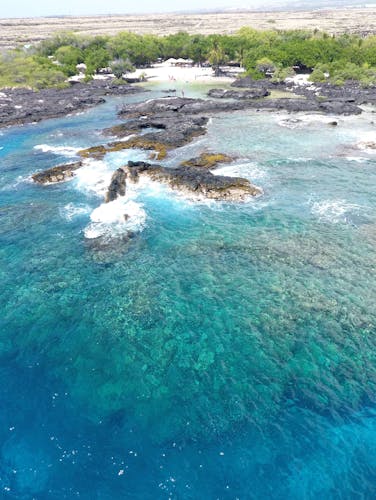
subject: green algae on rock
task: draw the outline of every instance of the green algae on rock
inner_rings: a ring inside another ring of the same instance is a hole
[[[154,151],[151,154],[151,158],[160,160],[166,157],[167,153],[168,147],[160,142],[149,140],[143,136],[138,137],[134,137],[124,141],[111,142],[106,145],[95,146],[79,151],[77,154],[83,158],[90,158],[99,160],[104,158],[107,153],[117,152],[128,149],[137,149]]]
[[[205,152],[207,153],[202,153],[199,157],[188,159],[190,160],[185,160],[179,165],[184,166],[201,168],[212,169],[218,165],[224,163],[231,163],[235,159],[228,155],[221,153],[209,153]]]

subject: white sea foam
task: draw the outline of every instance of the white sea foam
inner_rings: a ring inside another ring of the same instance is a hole
[[[216,168],[213,172],[216,175],[235,177],[242,177],[252,181],[265,178],[267,174],[265,170],[260,167],[260,166],[253,162],[245,162],[243,163],[238,163],[224,166]]]
[[[178,204],[179,208],[189,208],[206,206],[216,210],[222,210],[224,205],[229,202],[225,200],[218,200],[209,198],[202,194],[185,189],[175,189],[171,187],[166,183],[155,181],[145,177],[141,176],[138,183],[127,188],[127,197],[137,197],[141,194],[143,198],[150,198],[167,199],[172,202]],[[257,198],[250,196],[243,200],[244,203],[252,203]],[[132,193],[132,188],[135,191]]]
[[[278,125],[286,128],[293,129],[300,127],[305,127],[308,125],[314,125],[323,124],[327,125],[331,124],[336,121],[338,124],[341,119],[335,116],[329,117],[321,114],[317,114],[307,113],[301,112],[303,113],[299,113],[298,117],[292,117],[289,115],[279,115],[277,121]]]
[[[33,147],[35,148],[33,149],[48,153],[50,153],[58,155],[63,155],[69,157],[73,157],[77,156],[77,152],[82,148],[77,147],[65,146],[53,146],[46,144],[40,144]]]
[[[128,149],[119,151],[107,153],[104,161],[110,166],[113,170],[127,164],[129,160],[147,161],[150,153],[149,151],[139,151],[131,149]]]
[[[135,160],[142,160],[147,159],[147,152],[143,151],[126,150],[107,154],[104,160],[85,159],[81,168],[75,171],[75,176],[73,180],[73,185],[79,190],[87,194],[95,194],[102,197],[104,196],[110,184],[112,175],[116,169],[126,164],[130,159]],[[127,185],[127,197],[129,198],[133,188],[128,189]]]
[[[312,203],[311,210],[312,214],[318,217],[319,220],[333,223],[346,223],[350,215],[357,212],[362,208],[358,205],[349,203],[341,199],[335,200],[325,200],[319,201]]]
[[[365,134],[362,138],[363,140],[357,144],[357,147],[361,150],[367,153],[374,154],[376,154],[376,134],[372,133],[374,134]]]
[[[294,118],[284,118],[277,121],[278,125],[285,128],[294,129],[302,125],[303,123],[304,122],[300,119]]]
[[[84,232],[85,238],[92,239],[102,237],[109,238],[118,236],[129,231],[136,232],[140,231],[145,227],[146,215],[143,205],[136,202],[125,197],[121,197],[111,202],[102,204],[91,213],[90,218],[92,222],[85,228]]]
[[[367,158],[354,156],[347,156],[345,157],[347,161],[353,161],[357,163],[363,163],[367,161]]]
[[[66,220],[71,221],[76,217],[90,213],[91,208],[87,205],[83,204],[78,204],[70,203],[61,208],[60,211],[61,216],[65,218]]]
[[[136,134],[132,134],[125,136],[117,139],[117,141],[124,141],[124,142],[136,136]],[[146,129],[145,133],[149,132]]]
[[[105,161],[89,159],[84,161],[84,166],[75,171],[75,175],[73,182],[76,188],[86,194],[95,194],[104,197],[110,183],[113,172],[113,168],[110,168]]]

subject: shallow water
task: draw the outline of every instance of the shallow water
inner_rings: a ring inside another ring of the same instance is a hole
[[[3,130],[0,141],[0,275],[2,282],[0,332],[1,379],[0,438],[0,487],[4,498],[24,499],[97,498],[262,499],[375,498],[376,470],[376,422],[375,417],[376,345],[375,328],[376,156],[356,145],[375,136],[372,114],[338,119],[338,127],[329,126],[327,117],[300,115],[297,123],[284,113],[239,112],[212,118],[207,135],[173,153],[164,163],[170,167],[207,149],[236,155],[234,164],[218,169],[221,174],[246,176],[265,190],[264,196],[245,203],[196,203],[151,182],[130,191],[124,201],[133,215],[132,239],[123,238],[129,226],[120,219],[125,207],[102,207],[103,195],[113,169],[129,160],[147,159],[146,152],[130,151],[108,155],[104,162],[88,162],[71,183],[37,187],[28,178],[34,172],[72,159],[75,149],[104,142],[99,130],[116,122],[116,110],[125,98],[112,98],[104,105],[72,117]],[[129,97],[128,101],[160,96],[160,84],[149,94]],[[102,245],[87,237],[93,230],[102,235]],[[195,85],[191,95],[200,95],[205,87]]]

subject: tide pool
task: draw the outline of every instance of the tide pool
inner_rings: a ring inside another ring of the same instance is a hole
[[[43,187],[30,182],[30,174],[73,159],[78,149],[105,142],[99,131],[117,122],[116,111],[122,103],[162,96],[163,86],[154,86],[149,94],[109,99],[107,103],[79,115],[1,130],[0,141],[0,361],[0,496],[13,499],[166,499],[371,499],[376,497],[376,339],[375,332],[376,155],[362,144],[376,137],[371,111],[357,117],[339,117],[337,127],[328,126],[329,117],[248,111],[216,116],[209,121],[208,134],[173,152],[162,164],[171,167],[206,150],[230,154],[236,158],[233,164],[219,168],[218,174],[244,176],[265,190],[263,196],[244,203],[196,203],[152,182],[129,190],[125,201],[137,216],[132,239],[125,238],[124,225],[117,220],[125,206],[102,207],[103,196],[114,169],[130,160],[146,160],[147,152],[134,150],[110,154],[102,161],[88,161],[71,182]],[[103,234],[105,243],[100,245],[89,234]],[[200,95],[206,88],[195,85],[191,96]]]

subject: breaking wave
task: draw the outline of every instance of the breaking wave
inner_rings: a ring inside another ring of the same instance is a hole
[[[146,214],[142,204],[136,202],[125,197],[121,197],[111,202],[102,204],[93,211],[90,216],[91,222],[84,230],[84,234],[86,238],[91,239],[102,237],[109,238],[118,236],[130,232],[139,232],[144,228],[146,219]]]
[[[73,157],[77,156],[77,152],[82,148],[77,147],[65,146],[53,146],[46,144],[39,144],[33,147],[33,149],[47,153],[51,153],[57,155],[63,155],[69,157]]]
[[[360,205],[348,203],[344,200],[338,199],[340,200],[326,200],[314,202],[311,207],[311,213],[316,216],[322,221],[334,223],[346,223],[351,222],[351,216],[358,213],[361,209]]]

